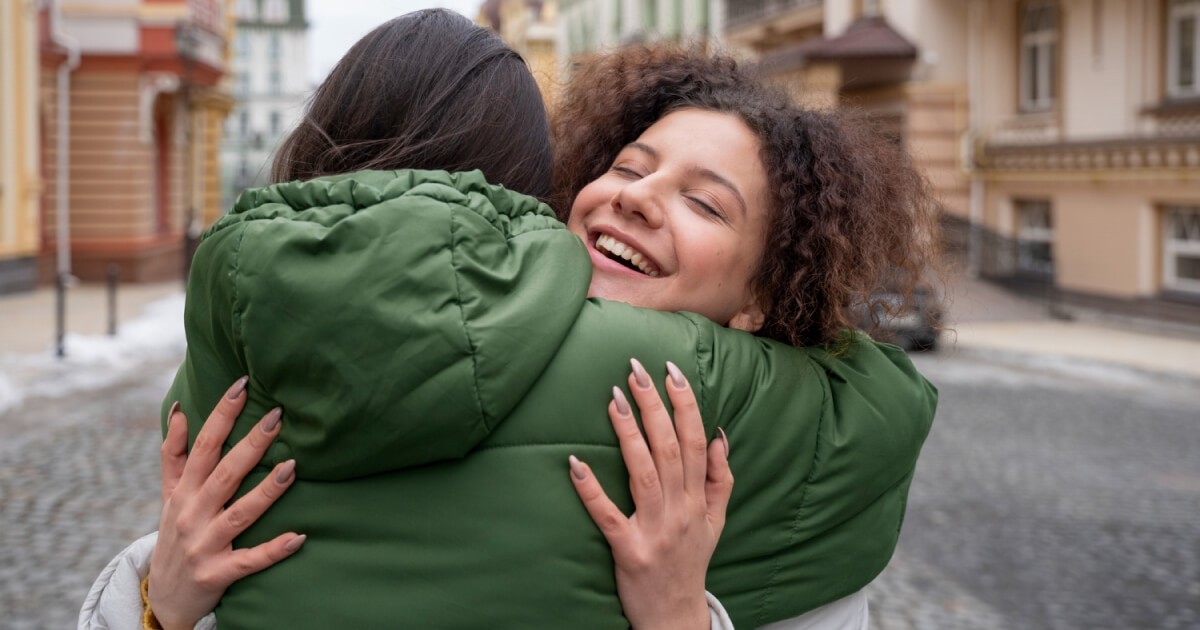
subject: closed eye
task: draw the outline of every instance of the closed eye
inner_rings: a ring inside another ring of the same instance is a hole
[[[707,215],[724,223],[728,224],[728,220],[726,216],[712,205],[702,199],[694,197],[687,197],[687,199],[697,206],[699,209]]]
[[[621,166],[615,166],[615,165],[610,168],[610,171],[629,177],[634,178],[639,178],[642,176],[635,171],[629,168]]]

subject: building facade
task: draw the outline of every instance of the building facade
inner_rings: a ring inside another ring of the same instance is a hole
[[[37,281],[37,258],[42,244],[39,232],[42,188],[42,155],[39,130],[38,89],[41,44],[38,10],[28,3],[6,2],[0,5],[0,294],[32,289]]]
[[[307,75],[307,23],[304,0],[233,0],[237,29],[233,39],[232,77],[236,106],[227,120],[221,151],[221,168],[224,184],[221,207],[228,208],[240,192],[246,188],[267,183],[275,149],[283,138],[295,127],[303,114],[304,102],[311,89]]]
[[[775,79],[788,85],[799,100],[820,107],[851,105],[874,117],[884,132],[909,149],[938,192],[951,233],[959,236],[973,271],[1066,301],[1130,313],[1200,323],[1200,76],[1200,0],[783,0],[728,0],[726,42],[758,58]]]
[[[667,40],[681,43],[709,45],[719,39],[725,13],[723,0],[560,0],[557,37],[559,58],[567,60],[599,50],[637,41]]]
[[[86,280],[103,279],[111,265],[117,265],[124,281],[150,281],[181,277],[189,234],[198,234],[215,201],[216,174],[208,171],[216,159],[218,126],[232,102],[219,88],[225,69],[227,15],[225,0],[79,0],[69,3],[5,3],[40,7],[41,48],[36,129],[40,136],[41,158],[39,271],[43,281],[58,273],[69,273]]]
[[[480,7],[476,23],[497,33],[502,39],[525,59],[548,106],[555,102],[561,85],[561,72],[557,47],[557,0],[487,0]]]

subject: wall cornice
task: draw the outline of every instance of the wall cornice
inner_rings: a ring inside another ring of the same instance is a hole
[[[1012,145],[989,143],[984,145],[978,155],[977,167],[985,172],[1052,173],[1056,177],[1063,173],[1074,172],[1111,175],[1122,173],[1146,174],[1179,171],[1190,172],[1188,179],[1200,179],[1200,135],[1179,137],[1124,138],[1104,140]]]

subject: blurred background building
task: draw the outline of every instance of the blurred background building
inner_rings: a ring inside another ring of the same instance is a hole
[[[304,104],[311,87],[307,79],[308,31],[304,0],[233,0],[236,19],[236,33],[233,38],[232,88],[237,102],[227,122],[221,149],[221,158],[223,179],[222,208],[228,208],[240,192],[248,187],[265,184],[269,180],[270,165],[275,149],[284,136],[294,128],[303,113]]]
[[[553,103],[558,93],[561,78],[558,58],[558,0],[487,0],[480,7],[476,23],[494,31],[526,60],[547,103]]]
[[[725,4],[725,0],[561,0],[558,24],[558,55],[561,60],[568,61],[580,55],[631,42],[665,40],[683,43],[698,43],[705,44],[715,41],[720,37]]]
[[[3,2],[0,77],[2,81],[3,203],[0,238],[1,291],[27,288],[38,275],[44,281],[60,271],[87,280],[102,279],[111,264],[119,265],[124,280],[143,281],[180,277],[189,237],[221,212],[217,149],[222,121],[233,102],[222,86],[227,64],[226,38],[230,27],[224,0],[79,0],[71,2]]]

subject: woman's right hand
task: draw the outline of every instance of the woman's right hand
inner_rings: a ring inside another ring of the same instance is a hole
[[[232,540],[260,517],[295,481],[294,460],[283,462],[254,489],[226,508],[241,481],[257,465],[280,430],[281,410],[277,408],[267,413],[256,427],[221,459],[221,449],[245,403],[247,378],[241,378],[224,395],[200,431],[189,455],[187,451],[187,420],[175,404],[168,417],[168,431],[162,447],[162,491],[163,507],[157,543],[152,557],[149,588],[150,606],[163,629],[192,628],[196,621],[214,609],[227,587],[237,580],[264,569],[296,553],[307,537],[288,532],[250,549],[233,549]]]

